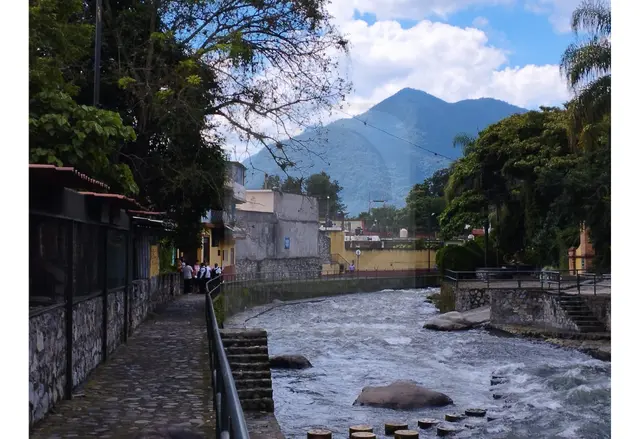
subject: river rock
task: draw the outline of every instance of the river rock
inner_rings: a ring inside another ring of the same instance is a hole
[[[309,360],[305,357],[301,355],[280,355],[278,356],[274,356],[269,358],[270,367],[274,369],[304,369],[312,367],[312,365]]]
[[[475,309],[462,313],[454,311],[436,316],[430,319],[425,323],[424,328],[429,329],[443,331],[451,331],[472,329],[489,323],[490,317],[490,306]]]
[[[363,389],[353,405],[361,405],[394,409],[412,409],[428,407],[441,407],[449,405],[453,403],[450,397],[442,393],[428,389],[419,385],[415,381],[400,380],[392,383],[386,386],[368,386]]]

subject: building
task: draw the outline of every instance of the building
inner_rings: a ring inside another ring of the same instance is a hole
[[[576,248],[569,248],[568,253],[569,271],[573,274],[588,271],[592,268],[595,252],[589,237],[588,230],[586,227],[582,226],[580,232],[580,245]]]
[[[304,273],[319,272],[322,264],[319,256],[318,203],[317,198],[294,194],[284,193],[277,190],[246,190],[246,203],[237,205],[236,212],[237,227],[244,231],[243,237],[236,240],[236,272],[240,274],[277,273],[277,276],[291,276],[295,273]]]
[[[235,270],[236,255],[235,240],[243,235],[243,231],[236,226],[236,206],[246,202],[246,190],[244,186],[246,168],[241,162],[231,161],[227,163],[227,175],[224,185],[223,210],[211,210],[202,218],[203,228],[201,247],[192,258],[187,257],[189,262],[206,261],[212,266],[216,263],[223,268],[225,274],[233,274]]]

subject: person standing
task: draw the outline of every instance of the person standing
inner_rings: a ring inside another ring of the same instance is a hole
[[[184,283],[184,294],[189,294],[191,291],[192,282],[193,274],[193,268],[187,263],[183,263],[182,271]]]
[[[199,271],[200,267],[199,261],[196,261],[196,262],[193,267],[193,270],[196,275]]]
[[[206,263],[203,262],[200,266],[197,276],[199,288],[199,292],[202,294],[206,294],[206,281],[207,283],[206,276],[207,270]]]

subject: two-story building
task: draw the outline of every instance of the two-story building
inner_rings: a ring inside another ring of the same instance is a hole
[[[224,186],[223,210],[211,210],[202,217],[203,230],[201,247],[197,251],[195,258],[198,262],[207,261],[212,266],[216,263],[224,268],[224,274],[233,274],[236,259],[235,244],[235,239],[242,236],[242,230],[236,226],[236,204],[246,203],[246,191],[244,185],[246,168],[242,163],[230,160],[227,164],[227,174]]]

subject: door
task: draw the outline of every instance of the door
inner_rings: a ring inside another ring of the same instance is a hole
[[[210,244],[210,240],[209,236],[205,236],[203,239],[203,262],[206,261],[207,263],[211,263],[210,256],[210,248],[211,248]]]

